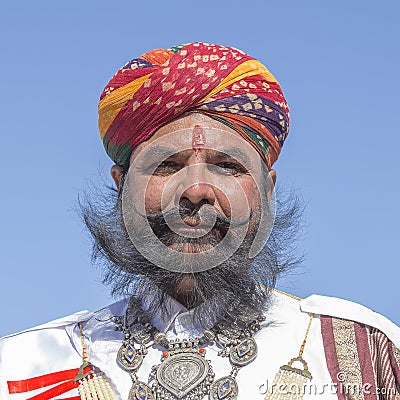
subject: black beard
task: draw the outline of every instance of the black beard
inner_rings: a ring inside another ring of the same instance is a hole
[[[85,204],[80,204],[83,219],[94,240],[92,258],[94,263],[99,264],[103,270],[103,282],[111,287],[111,291],[114,296],[132,296],[141,300],[145,299],[148,306],[146,312],[149,319],[160,313],[169,314],[170,296],[176,298],[178,294],[183,301],[189,308],[193,308],[193,322],[207,329],[221,322],[231,323],[235,322],[244,323],[261,312],[265,312],[269,304],[271,288],[275,286],[278,276],[301,263],[301,257],[293,256],[293,243],[298,231],[302,211],[297,198],[292,197],[286,202],[278,202],[274,227],[267,243],[258,255],[253,259],[247,258],[252,242],[251,231],[239,248],[230,258],[213,269],[189,274],[174,272],[156,266],[141,255],[131,241],[123,223],[121,198],[114,190],[100,198],[97,190],[95,203],[87,194]],[[233,222],[222,218],[210,233],[218,243],[224,235],[224,230]],[[173,240],[175,234],[168,233],[163,225],[154,232],[167,240]],[[178,293],[184,280],[189,278],[192,289],[186,293]],[[198,239],[194,239],[200,247],[205,244]]]

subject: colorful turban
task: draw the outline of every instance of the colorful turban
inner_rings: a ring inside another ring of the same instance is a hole
[[[235,130],[256,149],[269,168],[276,161],[288,133],[289,123],[289,109],[278,82],[263,64],[241,51],[231,47],[196,42],[167,49],[155,49],[125,64],[114,76],[107,85],[101,95],[99,105],[99,130],[107,153],[116,164],[124,166],[129,162],[130,154],[135,147],[149,138],[162,126],[190,111],[201,112],[227,125]]]

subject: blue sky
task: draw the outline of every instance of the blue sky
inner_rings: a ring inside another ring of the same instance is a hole
[[[398,153],[400,142],[398,123],[400,54],[398,50],[400,5],[395,1],[284,1],[222,2],[210,1],[121,2],[87,1],[38,1],[5,2],[1,8],[0,38],[2,53],[0,66],[1,92],[0,103],[2,193],[1,197],[0,308],[2,316],[0,336],[84,309],[95,310],[113,301],[100,280],[100,273],[90,263],[90,241],[76,212],[78,194],[90,183],[111,183],[108,173],[112,163],[104,153],[97,129],[97,102],[102,89],[114,73],[127,61],[151,49],[201,40],[240,48],[266,64],[280,82],[291,108],[291,131],[276,167],[281,188],[297,189],[306,204],[305,218],[307,226],[299,246],[306,256],[304,266],[279,282],[279,288],[302,297],[315,293],[340,297],[364,304],[400,324],[397,295],[399,276],[400,221],[398,207],[400,200]]]

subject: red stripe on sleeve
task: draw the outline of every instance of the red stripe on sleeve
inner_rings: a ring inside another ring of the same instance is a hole
[[[27,392],[48,386],[65,381],[69,380],[74,379],[78,372],[78,369],[72,369],[48,374],[24,380],[14,381],[8,381],[8,388],[10,394]]]
[[[65,393],[79,386],[79,382],[68,381],[60,384],[40,394],[28,398],[27,400],[48,400]]]

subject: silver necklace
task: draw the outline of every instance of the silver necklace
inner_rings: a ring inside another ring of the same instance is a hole
[[[148,322],[143,322],[138,318],[132,318],[132,304],[130,303],[124,316],[114,318],[116,329],[122,331],[125,337],[117,355],[117,364],[131,375],[132,385],[128,400],[200,400],[208,395],[210,400],[237,400],[239,390],[236,377],[240,369],[253,361],[257,355],[257,345],[253,336],[261,328],[259,323],[266,319],[263,315],[258,315],[241,329],[235,324],[229,326],[221,324],[210,330],[205,330],[203,336],[198,338],[168,340],[165,334],[159,331]],[[210,360],[205,359],[206,350],[204,346],[214,342],[222,348],[217,356],[228,357],[232,367],[230,374],[216,380]],[[161,359],[161,363],[152,367],[147,383],[140,381],[136,375],[148,350],[147,345],[153,340],[164,349]]]

